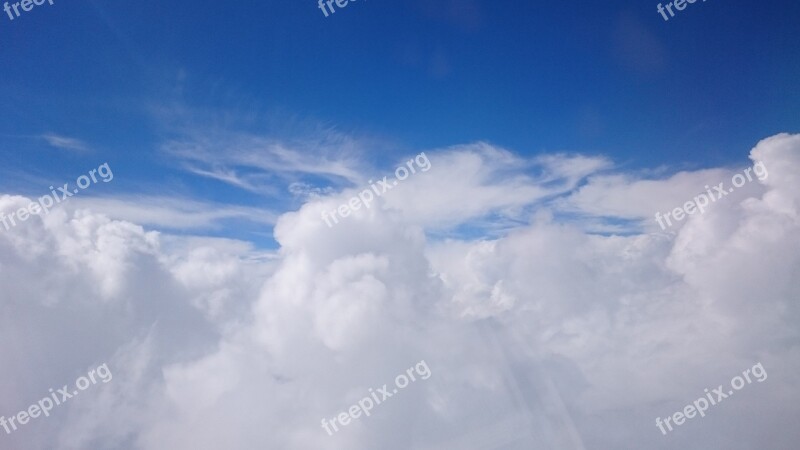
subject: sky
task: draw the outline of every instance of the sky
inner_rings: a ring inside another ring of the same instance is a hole
[[[0,417],[10,417],[55,388],[106,362],[115,376],[11,434],[0,428],[1,449],[364,448],[529,448],[535,443],[558,449],[665,448],[794,448],[799,407],[797,309],[800,230],[800,5],[793,1],[699,0],[665,21],[652,1],[491,2],[478,0],[353,1],[326,16],[313,0],[285,2],[52,1],[19,13],[0,13],[0,220],[16,213],[14,225],[0,227]],[[330,436],[319,424],[424,359],[434,375],[414,382],[388,404]],[[665,435],[654,423],[760,362],[769,376]],[[697,214],[675,212],[722,182],[727,193]],[[48,212],[21,218],[19,209],[50,195]],[[414,162],[417,170],[402,181],[394,170]],[[361,195],[361,207],[344,215],[341,207]],[[379,193],[377,182],[386,175],[392,188]],[[741,186],[731,187],[735,174],[749,175]]]
[[[3,105],[0,109],[0,144],[5,190],[32,195],[85,169],[87,159],[103,159],[124,172],[114,184],[114,194],[183,196],[269,209],[276,213],[297,208],[300,203],[287,200],[287,182],[300,181],[323,189],[353,186],[341,177],[304,179],[308,174],[290,173],[278,180],[266,175],[257,185],[272,192],[243,192],[234,185],[187,169],[187,162],[167,151],[174,141],[219,140],[224,133],[290,141],[312,139],[330,144],[332,152],[349,151],[379,174],[404,153],[480,141],[488,142],[525,157],[560,152],[607,156],[630,170],[662,168],[668,172],[744,163],[742,155],[760,139],[790,129],[798,112],[800,65],[796,20],[800,7],[789,1],[759,5],[742,1],[693,5],[666,22],[652,4],[637,2],[560,2],[541,6],[531,2],[499,7],[490,2],[468,1],[410,1],[403,5],[381,2],[354,2],[327,17],[313,2],[243,2],[231,7],[200,3],[128,2],[86,2],[43,5],[12,20],[0,21]],[[54,146],[40,136],[49,134],[79,140],[84,151]],[[274,248],[268,236],[257,235],[262,223],[247,227],[246,238]],[[235,173],[243,168],[202,167],[205,172]],[[209,153],[225,153],[216,146]]]

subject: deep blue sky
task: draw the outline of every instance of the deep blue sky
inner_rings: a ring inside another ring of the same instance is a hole
[[[24,186],[26,173],[67,180],[107,160],[114,161],[116,191],[139,192],[150,181],[190,185],[193,179],[170,167],[158,148],[173,130],[162,110],[184,109],[215,116],[233,113],[261,115],[283,121],[319,122],[347,133],[381,136],[400,152],[485,140],[525,155],[557,151],[604,154],[629,167],[700,167],[745,163],[746,153],[758,140],[781,131],[797,131],[800,106],[800,5],[795,1],[711,0],[690,5],[667,23],[656,13],[656,1],[561,1],[557,2],[453,0],[355,1],[326,19],[313,0],[232,2],[55,0],[55,5],[41,5],[13,21],[0,15],[0,163],[4,172],[3,191],[42,191],[38,185]],[[48,132],[83,140],[94,150],[87,156],[55,150],[34,137]],[[264,126],[232,120],[231,126],[259,133],[278,133],[280,125]]]

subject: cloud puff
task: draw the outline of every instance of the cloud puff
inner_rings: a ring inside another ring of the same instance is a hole
[[[645,197],[650,193],[666,204],[695,184],[729,171],[716,169],[639,182],[635,174],[609,174],[610,162],[597,158],[557,155],[527,161],[484,143],[428,153],[433,169],[407,179],[378,203],[329,228],[319,216],[353,196],[351,189],[324,197],[314,196],[298,210],[280,215],[274,228],[279,252],[267,256],[234,241],[162,235],[127,222],[88,212],[58,210],[0,234],[0,296],[3,373],[0,388],[0,414],[12,415],[45,395],[49,387],[71,382],[88,368],[107,361],[115,380],[87,391],[54,413],[0,439],[13,448],[335,449],[596,448],[792,448],[799,437],[791,419],[798,416],[798,284],[800,136],[783,134],[761,141],[750,155],[770,168],[769,178],[754,189],[689,218],[671,234],[645,231],[621,235],[588,233],[584,221],[561,215],[565,208],[619,219],[651,215]],[[655,417],[666,417],[760,361],[770,377],[751,385],[664,437],[655,425]],[[431,378],[416,381],[331,437],[320,427],[321,418],[332,418],[423,359],[430,366]],[[492,237],[475,230],[468,236],[438,235],[492,217],[517,223]],[[26,201],[18,197],[1,197],[0,210],[8,213]]]

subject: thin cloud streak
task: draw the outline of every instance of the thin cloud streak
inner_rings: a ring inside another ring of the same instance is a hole
[[[59,135],[51,133],[47,133],[40,136],[40,138],[44,139],[47,143],[53,147],[68,150],[79,152],[87,152],[90,150],[87,144],[78,139]]]

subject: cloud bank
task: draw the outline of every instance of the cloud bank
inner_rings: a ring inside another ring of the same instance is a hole
[[[103,362],[114,372],[114,381],[93,388],[51,414],[0,437],[0,448],[53,449],[334,449],[667,448],[792,449],[800,436],[794,425],[800,409],[798,340],[800,253],[800,135],[780,134],[761,141],[749,154],[768,168],[769,177],[663,233],[656,227],[652,214],[678,206],[703,185],[729,179],[739,168],[713,168],[654,180],[615,170],[611,160],[577,155],[552,155],[527,161],[484,142],[427,152],[433,167],[331,229],[320,218],[355,193],[355,189],[310,198],[297,210],[279,215],[273,232],[280,248],[269,256],[241,241],[169,235],[148,230],[88,201],[75,210],[57,210],[0,234],[0,362],[0,413],[8,417]],[[663,437],[655,423],[759,361],[770,376]],[[330,437],[320,425],[424,358],[433,373]],[[309,161],[291,161],[291,171],[308,165],[312,171],[361,180],[350,164],[327,169]],[[236,157],[267,168],[290,164],[277,145],[265,163]],[[28,198],[2,196],[0,210],[7,214],[28,204]],[[212,220],[196,204],[186,224]]]

